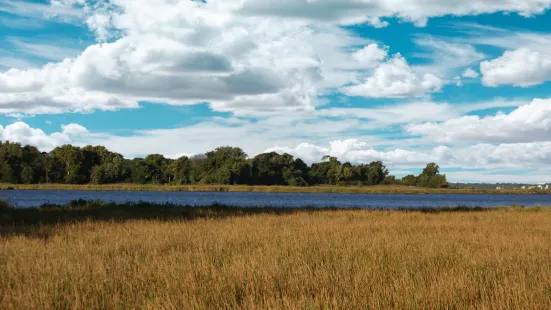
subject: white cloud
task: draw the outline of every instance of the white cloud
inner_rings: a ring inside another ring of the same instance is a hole
[[[450,15],[462,16],[501,12],[515,12],[525,16],[543,13],[551,4],[550,0],[527,0],[523,1],[511,0],[492,1],[480,0],[468,0],[464,1],[456,0],[443,1],[439,0],[378,0],[368,1],[346,0],[321,0],[317,1],[303,0],[283,0],[275,2],[268,0],[231,1],[225,0],[210,1],[220,6],[224,3],[237,9],[243,14],[278,16],[285,16],[299,18],[306,18],[325,21],[330,20],[346,24],[369,22],[378,26],[381,18],[390,17],[397,17],[405,21],[410,21],[419,26],[424,26],[429,18]]]
[[[506,143],[529,142],[547,141],[551,140],[551,99],[535,99],[530,103],[519,107],[509,114],[499,113],[494,116],[481,117],[477,116],[465,116],[457,118],[453,118],[440,123],[431,122],[427,123],[406,125],[404,128],[410,135],[419,135],[438,142],[452,143],[462,141],[480,141],[494,143]]]
[[[439,103],[427,101],[421,101],[402,104],[388,105],[372,108],[334,108],[317,110],[316,115],[326,117],[333,117],[367,119],[373,121],[378,124],[385,124],[389,125],[396,124],[401,124],[413,122],[434,121],[443,121],[460,115],[461,105],[451,105],[447,103]]]
[[[516,169],[546,167],[551,157],[551,142],[508,144],[493,145],[487,144],[480,144],[472,146],[451,148],[446,146],[439,146],[432,149],[420,151],[407,150],[399,148],[387,151],[377,150],[367,144],[356,139],[348,139],[346,140],[338,140],[330,142],[328,147],[306,143],[302,143],[295,147],[276,147],[267,149],[266,152],[288,153],[301,158],[310,163],[320,161],[325,154],[336,157],[342,162],[351,162],[357,164],[380,160],[384,162],[389,168],[419,168],[430,162],[436,162],[443,168],[498,169]]]
[[[494,169],[526,169],[547,167],[551,157],[551,142],[513,143],[495,145],[485,144],[463,147],[439,146],[427,149],[395,147],[386,148],[374,147],[376,140],[371,141],[362,139],[349,138],[339,134],[359,125],[334,122],[322,122],[318,124],[297,123],[296,130],[301,131],[325,128],[329,135],[321,134],[317,143],[304,143],[304,138],[298,134],[293,137],[282,138],[275,130],[271,132],[263,132],[269,125],[247,124],[237,128],[232,120],[231,124],[219,123],[207,123],[178,129],[143,131],[133,136],[116,136],[98,133],[91,133],[77,124],[64,125],[62,131],[49,135],[22,122],[17,122],[0,129],[0,136],[2,140],[34,145],[43,151],[48,151],[55,147],[68,143],[77,145],[100,144],[113,151],[119,152],[129,158],[149,154],[153,148],[157,152],[173,158],[183,155],[201,154],[222,145],[231,145],[241,147],[251,156],[264,152],[290,153],[310,163],[320,161],[324,155],[335,156],[344,162],[349,161],[355,164],[381,160],[391,169],[410,168],[419,168],[429,162],[437,162],[443,168],[468,168],[489,170]],[[341,140],[325,140],[327,136],[343,136]],[[283,121],[273,119],[265,122],[272,124]],[[246,143],[239,137],[247,135]],[[219,135],[219,140],[211,138]]]
[[[130,157],[135,157],[151,153],[151,149],[166,156],[185,153],[200,154],[220,146],[227,145],[241,147],[249,154],[257,154],[275,145],[289,145],[301,143],[306,140],[314,142],[343,138],[354,130],[362,130],[366,126],[358,120],[329,120],[312,118],[308,113],[286,113],[252,121],[242,119],[221,119],[217,118],[185,127],[168,129],[144,130],[135,131],[131,136],[104,135],[97,137],[92,135],[81,143],[88,144],[101,144],[110,149]],[[376,138],[366,139],[371,142]]]
[[[455,76],[453,79],[453,81],[457,87],[461,87],[463,86],[463,82],[461,76]]]
[[[443,81],[438,77],[431,73],[419,74],[415,73],[409,65],[404,57],[399,54],[397,54],[385,63],[380,65],[375,71],[373,75],[367,79],[364,83],[343,88],[342,90],[346,95],[379,98],[394,98],[419,97],[431,92],[439,91],[443,85]]]
[[[528,184],[549,183],[551,180],[551,174],[535,174],[531,173],[527,174],[514,174],[509,171],[500,171],[492,173],[483,170],[476,172],[468,171],[448,172],[446,173],[448,180],[453,180],[453,182],[466,182],[489,183],[509,183]]]
[[[470,78],[473,79],[478,77],[479,75],[476,71],[471,68],[468,68],[464,70],[462,74],[462,77],[466,78]]]
[[[548,165],[549,160],[551,160],[551,142],[546,142],[522,143],[514,143],[494,145],[490,144],[478,144],[455,152],[455,159],[459,166],[490,169],[495,168],[503,168],[520,169],[530,167],[543,167]]]
[[[31,68],[35,65],[34,64],[24,59],[18,57],[6,56],[0,56],[0,67],[12,68],[19,69],[26,69]]]
[[[300,158],[309,163],[321,161],[322,157],[328,155],[336,157],[343,162],[364,163],[380,160],[384,161],[387,165],[395,167],[400,166],[420,165],[425,164],[433,160],[431,156],[423,153],[398,149],[386,152],[382,151],[378,151],[374,149],[367,144],[356,139],[349,139],[347,140],[336,140],[329,143],[329,147],[322,147],[307,143],[303,143],[294,148],[284,147],[276,147],[267,149],[266,152],[288,153],[292,155]]]
[[[88,130],[84,127],[81,125],[73,123],[70,124],[61,126],[62,130],[62,133],[70,136],[75,135],[79,135],[83,134],[88,133]]]
[[[490,61],[485,61],[480,64],[480,69],[483,76],[482,80],[484,85],[492,87],[496,87],[502,85],[511,85],[523,87],[528,87],[537,85],[551,79],[551,56],[525,48],[521,48],[511,51],[507,51],[500,57]]]
[[[465,35],[451,38],[453,41],[465,44],[471,44],[496,47],[505,50],[514,50],[524,48],[533,51],[537,51],[544,54],[549,54],[551,51],[551,35],[546,33],[517,30],[513,30],[488,26],[474,23],[455,23],[455,27]]]
[[[24,145],[30,145],[35,146],[42,151],[49,151],[56,147],[64,144],[68,144],[72,142],[70,136],[65,133],[56,132],[48,135],[40,129],[33,128],[23,122],[16,122],[5,127],[0,126],[0,136],[2,141],[18,142]]]
[[[460,75],[460,69],[478,62],[487,57],[485,54],[478,51],[472,44],[460,43],[454,42],[452,38],[448,38],[444,39],[428,35],[417,35],[413,41],[424,52],[416,52],[414,56],[425,59],[430,64],[416,66],[416,69],[420,72],[436,73],[443,76]]]
[[[360,83],[368,70],[378,66],[387,53],[385,48],[342,29],[337,25],[369,22],[377,26],[386,26],[385,17],[395,17],[421,25],[430,17],[448,15],[472,15],[496,12],[515,12],[525,15],[539,14],[548,7],[551,0],[528,0],[521,5],[512,0],[483,3],[479,0],[442,2],[437,0],[410,2],[377,0],[368,2],[355,0],[285,1],[250,0],[176,1],[119,0],[105,1],[57,0],[48,5],[8,1],[0,6],[0,10],[36,18],[46,16],[68,21],[84,20],[100,41],[112,39],[109,43],[100,43],[90,46],[79,56],[35,70],[17,71],[0,73],[0,80],[11,87],[3,87],[0,93],[0,112],[57,113],[68,111],[112,110],[137,107],[139,101],[185,104],[211,102],[214,109],[242,115],[253,115],[281,112],[313,111],[320,103],[318,97],[335,88]],[[413,96],[417,97],[439,90],[444,83],[434,69],[441,67],[443,71],[476,61],[482,55],[467,44],[453,44],[434,39],[424,38],[424,45],[436,53],[435,68],[411,68],[403,58],[397,55],[376,69],[374,74],[366,83],[346,88],[348,93],[369,97],[400,98]],[[33,87],[27,88],[15,85],[22,80],[29,80]],[[50,58],[58,54],[47,52]]]
[[[375,67],[381,62],[386,59],[388,53],[385,48],[380,48],[378,44],[372,43],[358,50],[352,54],[352,57],[360,63],[368,67]]]
[[[77,8],[67,2],[63,4],[59,1],[50,1],[50,4],[36,2],[22,1],[4,0],[0,5],[0,12],[4,12],[16,15],[34,18],[45,19],[58,19],[59,21],[70,22],[76,22],[83,18],[85,13],[81,8]]]
[[[319,103],[317,98],[325,89],[338,87],[357,79],[360,70],[373,67],[386,51],[336,26],[330,25],[312,25],[299,20],[284,20],[239,16],[229,11],[227,5],[219,3],[200,4],[192,1],[162,1],[154,3],[147,1],[121,1],[119,11],[101,11],[110,17],[93,22],[94,31],[119,31],[124,35],[114,42],[91,45],[80,56],[32,70],[11,70],[1,74],[0,111],[34,113],[57,113],[67,111],[87,111],[91,109],[111,110],[119,108],[137,107],[139,101],[157,102],[173,104],[191,104],[210,102],[214,109],[244,115],[268,113],[275,111],[312,111]],[[353,56],[349,49],[354,46],[366,46]]]
[[[403,21],[412,22],[419,26],[425,26],[429,18],[451,15],[461,16],[497,13],[517,13],[523,16],[531,16],[542,13],[551,6],[551,0],[526,0],[522,1],[512,0],[468,0],[464,1],[452,0],[443,2],[439,0],[374,0],[370,1],[346,0],[283,0],[275,2],[268,0],[212,0],[200,5],[224,13],[230,12],[237,15],[244,16],[290,18],[320,22],[331,22],[343,24],[353,24],[368,23],[376,27],[385,27],[389,23],[381,19],[397,17]],[[119,9],[126,9],[133,4],[139,8],[145,0],[88,1],[80,0],[51,0],[49,5],[8,0],[0,5],[0,11],[35,17],[55,18],[66,21],[70,21],[77,17],[83,17],[108,4],[112,7],[117,5]],[[167,0],[161,0],[154,3],[160,8],[167,3],[173,3],[175,7],[181,3]]]
[[[60,46],[59,42],[55,45],[48,44],[42,43],[32,43],[20,38],[10,38],[8,41],[17,49],[19,53],[22,53],[36,56],[50,60],[62,60],[69,57],[73,57],[80,54],[80,50],[75,48]]]

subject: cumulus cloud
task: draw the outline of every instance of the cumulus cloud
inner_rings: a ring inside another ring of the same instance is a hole
[[[0,9],[15,14],[39,16],[41,11],[50,11],[53,18],[68,16],[84,20],[100,42],[87,48],[81,55],[37,69],[0,72],[0,112],[55,113],[70,111],[112,110],[137,107],[140,101],[180,104],[211,103],[214,109],[244,115],[280,112],[313,111],[319,104],[319,95],[346,85],[359,84],[347,89],[348,93],[369,97],[403,98],[438,91],[444,82],[432,72],[412,69],[402,57],[397,55],[376,69],[375,75],[364,84],[359,83],[365,75],[365,70],[377,67],[387,54],[386,48],[356,36],[338,25],[368,23],[378,26],[386,26],[385,17],[393,17],[423,25],[428,18],[445,15],[472,15],[496,12],[516,12],[526,16],[543,12],[551,0],[531,0],[520,5],[514,0],[483,5],[477,0],[457,2],[424,1],[403,3],[383,1],[310,1],[224,0],[202,1],[136,0],[96,1],[53,1],[50,5],[9,2]],[[481,55],[467,45],[455,45],[436,40],[425,42],[429,48],[447,53],[439,64],[467,64]]]
[[[492,87],[496,87],[502,85],[512,85],[522,87],[528,87],[537,85],[551,79],[551,55],[542,53],[525,48],[520,48],[512,51],[507,51],[500,57],[489,61],[485,61],[480,64],[480,71],[483,76],[482,80],[484,85]]]
[[[342,162],[351,162],[357,164],[381,160],[390,168],[418,168],[430,162],[437,162],[442,168],[470,168],[487,169],[534,168],[546,166],[551,158],[551,142],[526,143],[493,145],[489,144],[480,144],[472,146],[451,148],[446,146],[439,146],[432,149],[420,151],[397,149],[387,151],[377,150],[367,144],[356,139],[331,141],[327,147],[306,143],[302,143],[294,147],[276,147],[267,149],[266,152],[286,153],[299,157],[308,162],[318,162],[326,155],[337,157]]]
[[[83,126],[78,124],[72,123],[70,124],[61,126],[62,130],[62,133],[70,136],[73,135],[78,135],[88,133],[88,130]]]
[[[483,170],[481,171],[464,171],[446,172],[448,180],[452,180],[454,182],[466,182],[489,183],[506,183],[535,184],[539,183],[543,184],[548,183],[551,179],[551,175],[548,171],[544,173],[533,173],[529,170],[526,174],[511,173],[511,171],[504,170],[492,171],[492,173],[488,173]]]
[[[343,88],[344,93],[351,96],[357,96],[377,98],[394,98],[419,97],[431,92],[439,91],[443,85],[443,81],[438,77],[431,73],[419,74],[415,73],[409,65],[404,57],[397,53],[385,63],[380,65],[375,71],[373,75],[367,79],[364,83]]]
[[[429,18],[450,15],[462,16],[501,12],[515,12],[524,16],[543,13],[551,4],[550,0],[526,0],[521,2],[514,0],[499,1],[469,0],[465,1],[455,0],[446,1],[434,0],[396,0],[392,1],[384,0],[365,1],[347,0],[322,0],[318,1],[302,0],[284,0],[275,2],[268,0],[231,1],[225,0],[212,1],[217,4],[224,2],[238,10],[243,14],[250,14],[272,16],[285,16],[318,20],[330,20],[346,24],[368,22],[380,26],[380,18],[391,17],[397,17],[405,21],[410,21],[419,26],[424,26]]]
[[[406,132],[412,135],[422,136],[435,141],[449,143],[463,141],[480,141],[492,143],[508,143],[531,142],[547,141],[551,140],[551,99],[535,99],[531,103],[523,105],[517,108],[509,114],[499,113],[494,116],[481,117],[477,116],[466,116],[450,119],[440,123],[434,122],[407,125],[404,127]]]
[[[360,63],[368,67],[374,67],[378,65],[382,61],[386,58],[388,53],[386,49],[379,47],[379,45],[375,43],[372,43],[356,51],[351,56]]]
[[[110,149],[130,157],[134,157],[148,154],[152,151],[169,156],[186,153],[200,154],[220,146],[227,145],[241,147],[249,154],[257,154],[274,145],[289,145],[301,143],[306,140],[311,141],[318,141],[333,138],[340,138],[354,130],[362,130],[366,126],[358,120],[340,120],[318,119],[308,115],[311,113],[297,113],[272,116],[251,121],[246,119],[233,119],[215,118],[192,125],[178,128],[146,130],[138,130],[127,136],[109,135],[108,134],[98,137],[91,136],[82,143],[89,144],[101,144]]]
[[[352,137],[357,138],[373,146],[414,146],[418,144],[418,139],[408,137],[404,140],[387,140],[382,137],[366,135],[366,131],[394,128],[398,129],[395,125],[413,122],[442,121],[452,118],[457,118],[469,112],[491,108],[514,107],[527,103],[523,101],[511,101],[498,100],[487,102],[451,104],[447,103],[421,102],[383,106],[369,109],[355,108],[334,108],[319,110],[314,113],[304,112],[276,114],[251,121],[245,118],[227,118],[215,117],[190,126],[169,129],[139,130],[128,136],[106,135],[99,138],[90,137],[83,144],[101,144],[115,151],[131,157],[145,155],[153,150],[167,156],[185,153],[201,154],[222,145],[229,145],[241,147],[249,154],[257,154],[271,147],[297,145],[304,142],[320,145],[336,139],[345,140]]]
[[[230,12],[244,16],[291,18],[297,19],[345,24],[351,24],[368,23],[376,27],[386,27],[389,23],[383,19],[396,17],[404,21],[413,22],[418,26],[425,26],[429,18],[451,15],[461,16],[497,13],[497,12],[514,13],[524,16],[530,16],[542,13],[551,6],[551,0],[526,0],[521,2],[514,0],[491,1],[483,0],[452,0],[444,2],[437,0],[378,0],[368,1],[346,0],[283,0],[275,2],[268,0],[210,0],[203,5],[221,12]],[[52,0],[50,5],[35,3],[11,1],[0,4],[0,11],[36,17],[48,17],[55,18],[65,21],[70,21],[77,17],[85,17],[91,10],[108,4],[122,8],[139,1],[133,0],[99,1],[69,0]],[[161,5],[165,2],[175,2],[164,0],[155,3]]]
[[[414,165],[418,165],[432,161],[432,156],[423,153],[398,149],[386,152],[382,151],[378,151],[374,149],[367,144],[356,139],[350,139],[346,140],[336,140],[329,143],[329,147],[323,147],[307,143],[303,143],[294,148],[284,147],[276,147],[267,149],[266,152],[270,152],[287,153],[300,158],[309,163],[318,162],[326,155],[333,156],[344,162],[363,163],[368,163],[372,161],[382,160],[388,165],[393,166]]]
[[[237,15],[227,3],[187,1],[118,1],[115,10],[103,10],[88,19],[88,24],[94,32],[103,37],[111,33],[121,33],[121,37],[111,42],[94,44],[85,49],[79,56],[31,70],[10,70],[0,74],[0,112],[57,113],[68,111],[110,110],[137,107],[140,101],[182,104],[211,103],[214,109],[244,114],[264,113],[274,111],[295,111],[312,110],[318,104],[317,97],[326,88],[339,87],[357,78],[359,69],[373,67],[386,54],[385,50],[334,25],[313,25],[300,20],[284,20]],[[352,55],[348,50],[353,46],[365,46]]]
[[[477,72],[471,68],[468,68],[463,71],[462,76],[464,78],[469,78],[473,79],[478,77],[479,76],[478,72]]]
[[[0,139],[3,141],[17,142],[26,145],[31,145],[36,147],[42,151],[49,151],[58,146],[69,144],[73,142],[72,138],[88,132],[83,126],[76,124],[71,124],[62,126],[62,132],[55,132],[51,134],[47,134],[41,129],[31,127],[27,124],[23,122],[16,122],[4,127],[0,125]]]

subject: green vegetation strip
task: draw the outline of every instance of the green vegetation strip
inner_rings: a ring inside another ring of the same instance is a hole
[[[306,186],[323,185],[350,185],[354,186],[403,185],[435,188],[448,187],[447,177],[439,172],[439,166],[435,163],[428,163],[419,176],[410,175],[400,179],[390,175],[383,162],[375,161],[369,163],[353,164],[349,162],[341,162],[335,157],[325,156],[318,162],[309,165],[299,158],[294,158],[291,154],[265,153],[251,158],[242,149],[233,147],[220,147],[203,155],[190,158],[184,156],[177,159],[166,158],[159,154],[152,154],[142,158],[126,159],[120,154],[112,152],[101,146],[78,147],[70,145],[59,146],[47,153],[41,152],[35,147],[7,141],[0,143],[0,182],[16,184],[41,184],[45,183],[80,184],[106,184],[129,183],[139,185],[144,184],[195,185],[200,184]]]

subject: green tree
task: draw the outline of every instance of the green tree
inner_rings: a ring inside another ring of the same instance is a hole
[[[25,165],[22,170],[21,175],[21,182],[25,184],[31,184],[35,182],[35,174],[34,170],[31,166],[27,165]]]
[[[17,183],[16,177],[14,174],[12,167],[6,162],[5,161],[0,170],[1,177],[1,181],[5,183]]]
[[[88,179],[88,174],[83,171],[85,159],[84,154],[80,148],[69,145],[64,145],[64,146],[55,148],[53,151],[56,161],[59,163],[63,173],[63,182],[71,184],[78,184],[85,183]]]
[[[426,165],[421,174],[422,175],[424,175],[430,177],[437,176],[435,175],[439,174],[439,166],[435,163],[430,163]]]
[[[408,175],[402,178],[402,184],[408,186],[416,186],[417,184],[417,177],[413,175]]]
[[[439,166],[435,163],[429,163],[423,170],[419,176],[417,180],[417,186],[435,188],[440,188],[448,186],[447,180],[445,175],[439,174]]]
[[[92,168],[91,172],[90,181],[95,184],[105,184],[107,179],[105,169],[103,165],[97,165]]]
[[[382,183],[382,184],[387,185],[400,185],[401,183],[401,181],[394,176],[386,176]]]
[[[172,183],[180,185],[193,183],[191,179],[191,173],[192,175],[191,166],[191,162],[188,157],[184,156],[179,158],[171,163],[169,168],[172,178]]]
[[[367,181],[369,185],[377,185],[383,183],[383,182],[388,174],[388,171],[384,165],[381,161],[377,161],[369,164],[369,169]]]
[[[143,164],[145,169],[145,178],[147,183],[159,184],[163,184],[168,182],[168,176],[166,172],[169,166],[169,162],[163,155],[157,154],[153,154],[148,156],[143,160]]]

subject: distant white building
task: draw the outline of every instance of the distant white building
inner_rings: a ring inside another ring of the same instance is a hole
[[[550,187],[550,185],[548,184],[545,185],[545,190],[548,190]]]
[[[522,186],[521,189],[525,190],[526,188],[526,186]]]
[[[499,190],[503,189],[499,186],[495,188],[497,189],[495,190]]]

